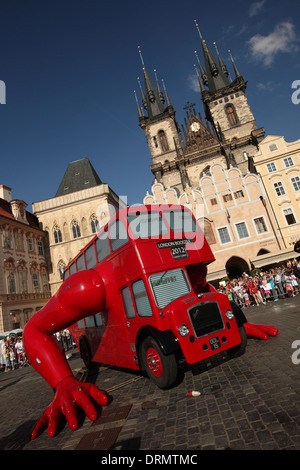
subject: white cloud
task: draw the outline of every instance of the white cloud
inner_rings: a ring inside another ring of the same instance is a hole
[[[276,25],[274,31],[265,36],[257,34],[250,39],[248,43],[253,58],[263,61],[265,65],[269,65],[273,62],[276,55],[280,52],[293,52],[297,50],[296,41],[296,35],[294,29],[294,25],[290,22],[286,21]]]
[[[195,92],[200,93],[200,89],[199,82],[197,75],[189,75],[188,78],[188,86]]]
[[[251,4],[249,10],[249,16],[251,17],[257,15],[260,11],[265,3],[265,0],[262,0]]]

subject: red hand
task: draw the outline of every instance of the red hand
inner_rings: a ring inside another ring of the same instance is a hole
[[[107,405],[108,399],[105,393],[98,389],[94,384],[78,382],[74,377],[67,377],[60,382],[56,388],[56,393],[54,399],[46,409],[43,415],[37,423],[31,435],[32,441],[36,437],[43,428],[48,426],[48,435],[51,437],[55,436],[57,430],[57,426],[62,416],[64,415],[71,430],[76,430],[78,426],[76,404],[80,406],[84,411],[89,419],[93,421],[97,418],[97,411],[90,397],[91,396],[99,405],[103,406]]]
[[[278,329],[273,326],[259,325],[255,325],[247,322],[243,325],[246,331],[248,337],[256,337],[260,339],[264,339],[264,340],[268,339],[268,335],[272,336],[276,336],[278,333]]]

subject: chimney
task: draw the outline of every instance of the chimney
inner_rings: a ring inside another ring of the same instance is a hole
[[[11,195],[11,188],[8,187],[4,185],[0,185],[0,197],[8,202],[10,202],[12,198]]]

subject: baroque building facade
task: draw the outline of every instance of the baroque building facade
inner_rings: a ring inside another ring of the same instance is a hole
[[[70,163],[56,193],[55,197],[37,202],[32,203],[33,210],[43,229],[48,235],[48,252],[47,259],[49,268],[49,279],[52,296],[61,285],[63,271],[66,266],[95,235],[99,229],[113,216],[115,212],[126,205],[107,184],[102,182],[88,159],[84,158]]]
[[[276,219],[263,183],[254,166],[254,158],[265,135],[264,127],[259,128],[257,124],[246,96],[246,82],[237,67],[231,55],[234,77],[233,81],[217,49],[214,56],[205,41],[196,22],[196,28],[199,35],[202,54],[202,63],[195,51],[198,66],[196,70],[204,111],[204,118],[195,109],[196,105],[188,102],[186,106],[186,118],[181,132],[171,101],[163,82],[163,93],[156,77],[156,87],[151,79],[140,51],[144,80],[144,88],[139,80],[142,107],[136,95],[139,124],[145,133],[152,160],[151,170],[155,178],[151,191],[144,199],[144,204],[175,203],[191,204],[197,217],[196,204],[202,205],[203,228],[213,250],[216,260],[209,268],[209,280],[217,280],[227,275],[235,276],[259,266],[268,266],[276,258],[279,262],[293,257],[293,251],[285,247],[276,226]]]
[[[1,267],[0,286],[0,333],[8,332],[14,329],[22,329],[32,315],[43,307],[50,297],[48,274],[45,253],[45,241],[47,234],[39,226],[38,219],[31,213],[26,210],[27,205],[23,200],[11,199],[11,188],[1,184],[0,189],[0,263]]]
[[[283,136],[279,136],[269,135],[260,143],[259,150],[254,156],[254,164],[257,172],[260,176],[262,180],[270,201],[276,220],[276,224],[278,235],[283,241],[285,248],[289,248],[300,240],[300,140],[292,142],[287,142]]]

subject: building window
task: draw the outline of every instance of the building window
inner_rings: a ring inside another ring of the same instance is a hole
[[[268,163],[266,166],[269,173],[271,173],[277,171],[276,167],[274,162],[270,162],[272,163]]]
[[[217,205],[217,199],[216,198],[212,198],[211,201],[211,205]]]
[[[277,145],[276,144],[272,144],[270,145],[269,146],[269,150],[272,152],[277,150]]]
[[[274,184],[274,188],[276,192],[276,195],[279,196],[284,195],[285,193],[285,191],[282,183],[281,182],[277,182],[275,183]]]
[[[39,255],[43,255],[44,254],[43,243],[43,242],[39,240],[38,242],[37,240],[38,253]]]
[[[94,215],[92,215],[90,221],[92,233],[96,233],[98,232],[100,227],[99,228],[99,223],[97,217]]]
[[[288,158],[284,158],[283,161],[286,168],[288,168],[294,165],[294,163],[292,157],[286,157]]]
[[[267,228],[264,218],[265,217],[259,217],[254,219],[255,226],[258,234],[264,233],[268,231]]]
[[[218,230],[219,236],[222,244],[229,243],[231,241],[230,238],[229,233],[227,227],[223,227],[219,229]]]
[[[7,289],[9,294],[15,294],[16,292],[16,286],[15,279],[15,275],[13,270],[7,270],[6,279],[7,277]]]
[[[60,280],[63,280],[63,276],[64,270],[66,266],[66,265],[61,259],[58,264],[58,273]]]
[[[234,197],[237,199],[239,198],[243,198],[244,196],[244,194],[242,190],[239,190],[234,193]]]
[[[33,273],[32,275],[33,291],[35,293],[39,293],[39,282],[38,275],[37,273]]]
[[[223,194],[223,198],[224,202],[227,202],[232,200],[233,199],[231,194],[229,193],[224,195]]]
[[[16,231],[15,236],[15,240],[16,250],[23,251],[24,251],[23,236],[24,235]]]
[[[236,125],[237,123],[237,119],[233,105],[227,105],[225,109],[230,125]]]
[[[62,242],[62,236],[61,231],[58,226],[55,226],[53,230],[54,235],[54,239],[55,243],[59,243]]]
[[[32,253],[35,251],[34,246],[34,242],[33,238],[29,238],[27,239],[28,243],[28,250],[31,254]]]
[[[300,189],[300,177],[298,176],[291,178],[291,180],[293,187],[295,191],[299,191]]]
[[[20,271],[19,274],[20,285],[20,289],[22,294],[27,293],[28,293],[27,276],[27,272],[25,271]]]
[[[162,130],[158,132],[158,135],[163,152],[164,151],[168,151],[169,149],[169,148],[166,136],[164,131]]]
[[[291,208],[287,208],[289,209],[284,209],[283,211],[286,221],[288,225],[291,225],[296,223],[296,220],[294,216],[293,212]]]
[[[76,239],[74,238],[79,238],[81,235],[80,229],[79,225],[77,221],[73,220],[71,225],[72,227],[73,238]]]
[[[236,224],[236,228],[238,233],[239,238],[242,239],[249,237],[249,235],[246,226],[245,222],[241,222],[241,223]]]
[[[8,230],[4,229],[3,232],[3,247],[7,248],[11,248],[11,232]]]

